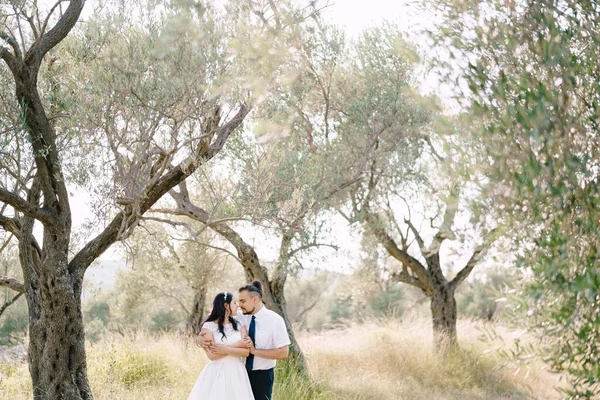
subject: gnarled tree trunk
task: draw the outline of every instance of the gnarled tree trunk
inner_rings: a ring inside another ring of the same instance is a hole
[[[82,281],[73,281],[71,275],[64,272],[66,264],[61,260],[56,262],[59,266],[47,270],[55,270],[42,278],[38,290],[28,290],[28,302],[30,313],[29,346],[28,357],[35,399],[93,399],[87,376],[84,329],[81,308],[81,291],[73,288],[71,281],[80,289]],[[49,261],[44,267],[51,266]]]
[[[449,350],[457,345],[457,310],[456,301],[454,295],[454,290],[450,288],[448,284],[433,287],[431,293],[430,304],[433,326],[434,343],[437,353],[446,354]]]
[[[34,217],[24,216],[20,237],[20,260],[24,270],[25,290],[29,313],[29,345],[28,358],[35,399],[91,399],[92,395],[87,376],[83,319],[81,309],[81,294],[83,275],[69,270],[69,252],[71,229],[71,214],[66,187],[60,165],[54,128],[47,117],[37,91],[37,75],[39,64],[22,63],[14,73],[16,86],[16,96],[24,113],[30,136],[30,140],[36,159],[36,175],[27,199],[28,205],[50,214],[47,219],[41,217],[44,228],[42,251],[38,251],[32,246]],[[67,11],[79,13],[80,9]]]
[[[480,259],[487,251],[490,245],[496,236],[495,231],[490,232],[480,246],[476,247],[469,261],[452,280],[448,280],[443,273],[440,262],[440,250],[443,240],[455,237],[451,229],[457,209],[458,196],[447,202],[443,223],[434,237],[431,244],[426,247],[422,238],[411,222],[406,220],[408,227],[406,233],[399,232],[401,239],[400,245],[388,234],[379,215],[371,211],[368,203],[363,205],[363,219],[389,254],[402,264],[402,270],[393,274],[392,280],[409,284],[418,288],[430,299],[430,306],[433,329],[434,345],[437,353],[445,355],[453,348],[458,347],[457,330],[457,306],[455,298],[455,291],[459,286],[470,274]],[[408,253],[408,231],[412,231],[425,263],[423,263]]]

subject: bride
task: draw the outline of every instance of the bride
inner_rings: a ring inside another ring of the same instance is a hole
[[[209,316],[202,325],[200,333],[204,333],[204,338],[211,341],[214,345],[204,350],[210,361],[201,372],[187,400],[254,400],[250,383],[244,363],[244,357],[248,357],[249,351],[241,340],[247,336],[247,328],[233,316],[237,314],[237,304],[233,299],[233,294],[228,292],[218,293],[213,302],[213,308]]]

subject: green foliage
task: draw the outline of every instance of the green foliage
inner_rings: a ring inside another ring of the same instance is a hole
[[[457,292],[456,298],[459,314],[465,316],[487,320],[492,320],[502,318],[505,311],[507,302],[505,297],[508,292],[516,290],[519,284],[513,272],[505,267],[498,267],[496,268],[489,268],[481,270],[471,281],[463,283],[459,288]]]
[[[95,296],[87,301],[83,304],[83,318],[85,326],[86,339],[92,342],[98,342],[109,330],[109,325],[111,321],[111,309],[107,295],[99,297]]]
[[[336,298],[331,304],[328,313],[330,317],[333,324],[347,322],[351,320],[355,316],[352,308],[353,302],[352,296],[345,296],[347,297]]]
[[[28,329],[28,316],[26,307],[20,307],[12,306],[15,307],[5,313],[0,320],[0,345],[12,345],[24,342]]]
[[[388,281],[387,280],[385,290],[378,290],[370,297],[367,304],[370,309],[372,316],[377,318],[386,317],[394,317],[398,318],[401,317],[404,310],[404,306],[403,302],[405,295],[402,287],[398,284]]]
[[[92,303],[90,307],[86,311],[84,314],[84,322],[87,322],[89,320],[97,319],[103,323],[104,325],[108,324],[110,317],[110,305],[105,300],[100,302],[96,302]]]
[[[551,364],[555,369],[568,372],[571,377],[571,389],[566,392],[569,398],[594,398],[600,395],[600,371],[598,367],[600,335],[600,265],[598,261],[600,204],[600,145],[598,131],[600,91],[597,63],[600,53],[600,12],[595,2],[546,0],[542,1],[490,1],[460,8],[450,1],[438,6],[446,21],[439,37],[446,45],[450,40],[456,46],[450,50],[460,60],[470,60],[459,76],[468,88],[464,102],[476,118],[474,135],[485,147],[491,168],[483,171],[497,184],[489,196],[494,199],[496,207],[507,215],[517,247],[518,265],[533,276],[524,293],[528,298],[519,306],[532,317],[531,322],[543,340]]]
[[[293,400],[302,400],[306,399],[325,400],[332,399],[332,394],[324,383],[317,381],[305,373],[304,374],[293,359],[278,360],[275,371],[275,380],[273,398],[283,398]]]
[[[22,294],[13,302],[17,293],[11,289],[0,287],[0,307],[4,308],[4,306],[10,303],[0,316],[0,345],[8,345],[23,344],[25,340],[28,330],[28,314],[26,297]],[[6,247],[0,253],[0,275],[10,276],[22,281],[22,273],[19,269],[18,249],[15,240],[6,243]],[[5,244],[5,240],[12,239],[12,235],[0,235],[0,245]]]
[[[170,331],[174,329],[181,321],[174,313],[162,310],[159,310],[156,314],[152,316],[152,319],[150,328],[152,332],[161,332]]]
[[[108,353],[109,358],[107,365],[105,365],[111,378],[129,388],[141,384],[146,384],[154,382],[168,382],[170,377],[170,366],[163,358],[156,354],[139,351],[129,348],[123,348],[118,351],[114,349]]]

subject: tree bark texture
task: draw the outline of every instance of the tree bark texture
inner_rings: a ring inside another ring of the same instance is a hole
[[[205,316],[205,306],[206,302],[207,290],[206,286],[202,284],[196,291],[194,295],[192,307],[186,325],[188,334],[195,334],[199,333],[201,326]]]
[[[441,354],[447,354],[449,350],[457,345],[457,307],[454,295],[454,291],[446,285],[441,285],[432,287],[432,293],[430,306],[431,310],[433,326],[434,343],[436,351]]]

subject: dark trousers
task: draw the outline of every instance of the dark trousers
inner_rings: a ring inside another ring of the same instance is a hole
[[[255,400],[271,400],[274,380],[274,369],[267,370],[253,370],[248,373],[249,378]]]

